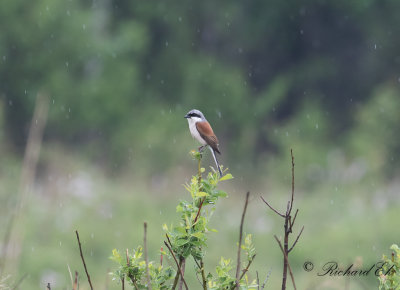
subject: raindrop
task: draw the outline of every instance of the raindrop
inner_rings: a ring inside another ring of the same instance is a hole
[[[318,122],[315,126],[316,129],[320,128],[319,127]]]
[[[333,205],[334,203],[334,201],[332,200],[330,200],[330,204]]]
[[[25,88],[24,92],[26,96],[27,93],[27,90]]]
[[[65,63],[66,67],[69,67],[69,62],[67,60]]]
[[[167,40],[165,43],[166,48],[167,47],[168,47],[169,44]]]
[[[374,244],[372,247],[373,252],[374,251],[376,251],[376,246]]]
[[[178,17],[178,21],[181,22],[182,22],[182,17]]]
[[[304,31],[302,30],[300,30],[300,34],[303,35],[304,33]]]
[[[60,208],[64,207],[63,206],[62,202],[60,202],[59,205]]]
[[[93,250],[91,248],[91,254],[89,255],[93,256]]]
[[[91,237],[93,240],[94,236],[94,233],[91,233]]]
[[[49,11],[49,7],[47,5],[46,7],[46,11]]]
[[[4,54],[3,59],[3,61],[6,61],[6,56]]]
[[[377,49],[377,45],[375,43],[374,47],[375,51]]]
[[[337,192],[338,191],[338,187],[335,187],[335,191]]]
[[[164,84],[164,80],[161,80],[160,83],[163,84]]]
[[[33,253],[35,250],[35,249],[32,245],[31,250]]]
[[[86,28],[86,24],[83,24],[82,27],[84,31]]]
[[[60,240],[59,242],[60,248],[62,246],[62,242]]]
[[[52,103],[55,104],[55,100],[53,98]]]
[[[66,13],[69,17],[71,14],[69,10],[67,10]]]
[[[289,136],[289,132],[286,132],[286,136],[288,137]]]

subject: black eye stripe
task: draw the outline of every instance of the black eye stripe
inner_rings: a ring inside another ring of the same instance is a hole
[[[192,117],[196,117],[200,118],[200,116],[198,114],[194,113],[190,113],[190,115],[188,116]]]

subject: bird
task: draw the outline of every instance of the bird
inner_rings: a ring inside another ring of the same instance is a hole
[[[201,153],[205,147],[209,146],[210,150],[212,154],[220,175],[222,178],[222,174],[223,175],[216,157],[216,153],[221,154],[219,147],[219,141],[214,133],[212,128],[209,123],[204,116],[202,112],[196,109],[192,109],[184,116],[188,121],[190,132],[193,138],[194,138],[202,144],[202,146],[198,148]]]

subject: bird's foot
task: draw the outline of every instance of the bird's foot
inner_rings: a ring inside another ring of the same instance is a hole
[[[202,153],[204,149],[206,146],[207,145],[202,145],[204,146],[200,146],[198,149],[199,152]]]

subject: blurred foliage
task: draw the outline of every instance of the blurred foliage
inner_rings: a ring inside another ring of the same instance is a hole
[[[39,91],[51,96],[51,114],[46,133],[46,141],[61,142],[86,153],[90,158],[113,170],[135,163],[134,167],[159,173],[170,167],[170,161],[180,157],[180,140],[188,138],[180,116],[193,107],[203,110],[212,122],[220,138],[223,151],[228,153],[226,158],[248,169],[264,163],[264,157],[285,152],[286,133],[296,134],[296,146],[307,147],[311,144],[325,148],[345,145],[361,153],[376,145],[389,144],[369,160],[375,165],[382,163],[389,173],[399,162],[394,156],[400,146],[398,134],[392,134],[398,127],[395,110],[399,97],[398,54],[400,21],[395,12],[400,8],[400,3],[394,0],[353,2],[343,1],[253,1],[249,2],[211,1],[170,1],[166,2],[105,0],[83,1],[58,1],[42,0],[29,3],[21,0],[6,1],[0,3],[0,58],[0,91],[9,146],[22,152],[35,96]],[[389,115],[375,110],[381,103],[389,109]],[[147,164],[158,163],[157,170]],[[289,125],[292,131],[284,129]]]
[[[390,248],[393,252],[391,258],[387,258],[384,254],[383,259],[384,264],[382,268],[379,272],[379,280],[380,284],[379,286],[379,290],[384,289],[389,289],[387,290],[396,289],[400,289],[400,251],[399,247],[394,243]]]

